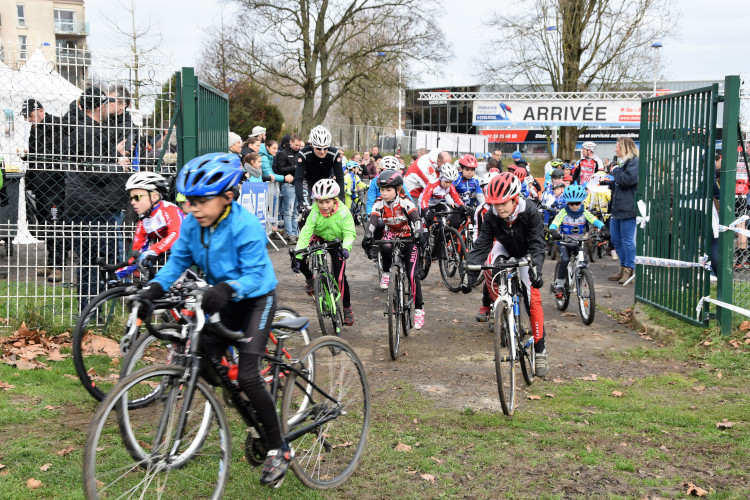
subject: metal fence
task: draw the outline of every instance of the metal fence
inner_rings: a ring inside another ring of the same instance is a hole
[[[750,74],[742,75],[740,79],[742,85],[740,97],[739,121],[741,125],[738,140],[738,156],[736,173],[739,189],[735,189],[736,200],[735,205],[735,217],[738,218],[744,215],[750,215],[747,205],[748,196],[744,192],[743,181],[748,182],[748,164],[745,159],[750,160],[750,109]],[[744,309],[750,309],[750,247],[747,236],[737,233],[734,235],[733,256],[733,303]],[[750,229],[750,222],[740,223],[739,228]],[[727,148],[731,146],[727,143]]]
[[[121,261],[130,250],[136,219],[124,188],[128,176],[138,170],[154,170],[173,178],[179,164],[207,151],[227,151],[228,109],[226,96],[198,81],[189,67],[177,73],[176,81],[192,86],[181,90],[172,84],[176,68],[168,61],[139,58],[137,63],[131,54],[92,53],[81,49],[70,49],[63,64],[52,46],[33,51],[19,69],[0,64],[0,102],[4,111],[0,116],[0,153],[5,181],[0,197],[0,318],[39,317],[57,324],[70,324],[85,302],[103,287],[95,262],[100,257],[111,263]],[[6,42],[2,56],[17,62],[20,54],[11,54],[13,47]]]

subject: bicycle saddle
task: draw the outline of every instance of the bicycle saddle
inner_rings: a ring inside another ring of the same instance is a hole
[[[309,320],[307,317],[297,317],[295,318],[284,318],[278,321],[274,321],[271,325],[272,329],[281,329],[286,330],[299,331],[304,329],[308,326]]]

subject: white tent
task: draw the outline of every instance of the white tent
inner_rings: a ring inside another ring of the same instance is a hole
[[[82,91],[55,71],[53,63],[46,60],[38,48],[18,72],[16,76],[14,101],[20,113],[20,107],[25,99],[32,97],[42,103],[46,112],[53,115],[61,116],[67,112],[70,102],[78,98]]]

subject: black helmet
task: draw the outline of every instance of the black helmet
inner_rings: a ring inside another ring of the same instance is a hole
[[[552,178],[563,178],[564,176],[564,172],[562,169],[556,168],[551,171],[550,176]]]
[[[393,187],[395,188],[403,185],[403,179],[402,175],[398,172],[394,170],[383,170],[379,175],[377,181],[377,185],[379,188],[386,187]]]

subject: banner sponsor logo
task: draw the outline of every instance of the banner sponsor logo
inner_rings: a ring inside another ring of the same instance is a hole
[[[487,137],[489,143],[498,142],[517,143],[532,142],[547,143],[547,136],[544,130],[517,130],[487,129],[480,132]],[[587,130],[581,133],[578,138],[578,142],[588,141],[599,142],[614,142],[621,137],[626,137],[638,142],[640,138],[640,129],[634,128],[623,128],[621,129],[593,129]]]

